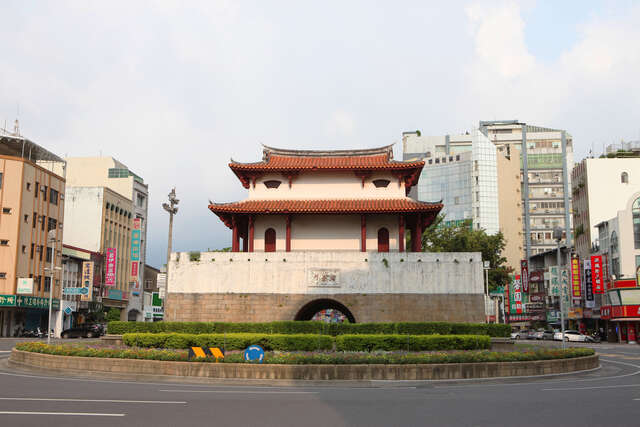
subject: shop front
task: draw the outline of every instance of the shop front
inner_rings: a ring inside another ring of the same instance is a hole
[[[607,334],[609,342],[626,342],[630,344],[636,344],[638,336],[640,332],[640,304],[638,305],[613,305],[601,307],[601,319],[607,320]]]

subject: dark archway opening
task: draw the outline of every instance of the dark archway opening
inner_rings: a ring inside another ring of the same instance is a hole
[[[272,228],[268,228],[265,232],[265,252],[275,252],[276,250],[276,231]]]
[[[389,252],[389,232],[387,228],[380,228],[378,231],[378,252]]]
[[[322,318],[326,315],[332,318],[339,318],[341,313],[347,321],[351,323],[356,323],[355,317],[353,315],[347,307],[337,301],[330,299],[317,299],[305,304],[297,313],[294,320],[299,321],[309,321],[315,318],[315,320],[329,321]],[[322,314],[319,316],[315,315]]]

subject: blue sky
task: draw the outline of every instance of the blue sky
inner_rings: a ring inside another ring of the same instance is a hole
[[[261,158],[260,143],[289,148],[354,148],[379,146],[400,141],[402,131],[418,129],[433,135],[466,131],[484,119],[513,118],[539,125],[566,129],[574,136],[576,159],[583,158],[592,146],[598,151],[606,143],[640,138],[640,48],[640,2],[534,1],[373,2],[233,1],[42,2],[4,1],[0,37],[0,124],[13,122],[19,104],[22,133],[62,156],[112,155],[127,165],[150,184],[149,263],[159,266],[165,258],[167,218],[160,205],[174,184],[182,203],[175,225],[175,250],[194,250],[229,246],[230,233],[206,207],[207,200],[232,201],[245,198],[245,191],[227,167],[228,158],[250,162]]]

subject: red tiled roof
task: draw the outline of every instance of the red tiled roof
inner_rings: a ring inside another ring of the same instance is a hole
[[[440,211],[444,205],[440,203],[432,203],[416,201],[409,198],[404,199],[374,199],[310,200],[247,200],[239,202],[222,204],[210,204],[209,209],[215,213],[258,213],[267,214],[290,213],[365,213],[428,212]]]
[[[252,163],[243,163],[233,162],[228,165],[233,171],[273,171],[338,169],[349,170],[404,170],[421,168],[425,165],[423,161],[402,162],[390,160],[388,155],[382,154],[383,155],[360,156],[337,156],[315,157],[270,155],[267,161]]]
[[[423,219],[429,224],[442,208],[443,204],[417,201],[409,198],[403,199],[374,199],[310,200],[247,200],[239,202],[220,204],[213,203],[208,206],[211,211],[217,215],[228,227],[232,227],[231,214],[332,214],[385,213],[426,213],[430,215]]]

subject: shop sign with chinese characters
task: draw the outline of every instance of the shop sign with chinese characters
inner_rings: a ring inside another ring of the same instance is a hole
[[[16,301],[17,307],[29,308],[44,309],[48,309],[49,305],[49,298],[36,297],[24,296],[17,296]],[[59,309],[60,305],[59,299],[54,298],[52,301],[52,309],[57,310]]]
[[[511,314],[523,314],[522,294],[522,290],[521,277],[520,275],[516,275],[513,281],[513,302],[511,306]]]
[[[596,256],[591,256],[591,260],[592,278],[593,292],[596,294],[604,294],[603,271],[602,262],[602,258],[601,254]]]
[[[82,262],[82,287],[87,288],[87,292],[81,294],[81,301],[92,301],[92,294],[94,274],[94,263],[90,261]]]
[[[571,274],[572,294],[574,298],[580,298],[581,296],[580,268],[579,258],[576,256],[571,256]]]
[[[116,285],[116,248],[107,248],[106,253],[106,263],[105,282],[105,286],[110,286],[112,287]]]
[[[16,296],[14,295],[0,295],[0,307],[11,307],[16,306]]]
[[[584,279],[585,287],[585,304],[587,308],[594,308],[595,306],[593,287],[592,278],[592,273],[591,264],[590,260],[586,259],[583,263],[584,273],[585,281]]]

